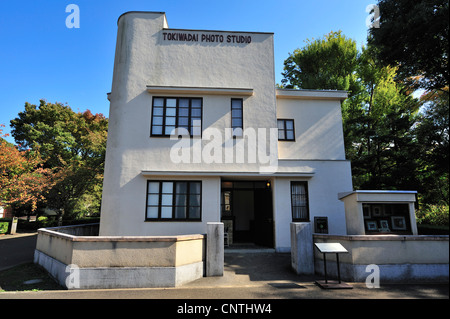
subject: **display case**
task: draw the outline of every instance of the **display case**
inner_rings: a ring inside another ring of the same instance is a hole
[[[415,218],[415,210],[414,206],[417,192],[413,191],[366,191],[362,190],[339,194],[339,199],[343,201],[345,205],[346,222],[348,235],[369,235],[388,234],[411,235],[417,235],[417,226]]]

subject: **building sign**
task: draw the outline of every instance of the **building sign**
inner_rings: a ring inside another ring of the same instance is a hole
[[[166,41],[194,42],[217,43],[228,43],[247,44],[251,43],[252,39],[250,35],[221,34],[201,33],[177,32],[163,32],[163,40]]]

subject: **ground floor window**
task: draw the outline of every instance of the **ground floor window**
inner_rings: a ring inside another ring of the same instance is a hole
[[[291,181],[291,197],[292,219],[295,222],[309,222],[309,210],[308,195],[308,191],[307,182],[303,181]]]
[[[147,190],[146,221],[153,221],[157,220],[170,221],[201,221],[201,195],[202,189],[201,181],[148,181]]]

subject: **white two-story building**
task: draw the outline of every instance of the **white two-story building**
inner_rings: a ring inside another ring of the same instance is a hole
[[[342,91],[288,90],[276,89],[274,67],[274,33],[170,29],[163,12],[127,12],[118,19],[118,31],[110,105],[109,123],[100,229],[100,236],[121,236],[176,235],[206,233],[206,222],[223,222],[230,243],[247,242],[274,248],[278,251],[290,251],[290,223],[294,221],[312,222],[315,233],[346,234],[344,203],[338,199],[338,193],[352,190],[351,167],[345,156],[340,102],[348,96]]]

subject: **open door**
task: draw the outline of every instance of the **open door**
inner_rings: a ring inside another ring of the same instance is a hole
[[[254,240],[255,244],[262,246],[273,248],[274,246],[273,240],[274,236],[273,229],[273,221],[272,198],[271,188],[266,188],[264,189],[255,189],[254,192]]]
[[[270,182],[264,181],[222,181],[222,203],[221,201],[222,220],[227,230],[232,232],[229,234],[230,242],[235,243],[253,243],[260,246],[274,248],[274,243],[272,194]]]

